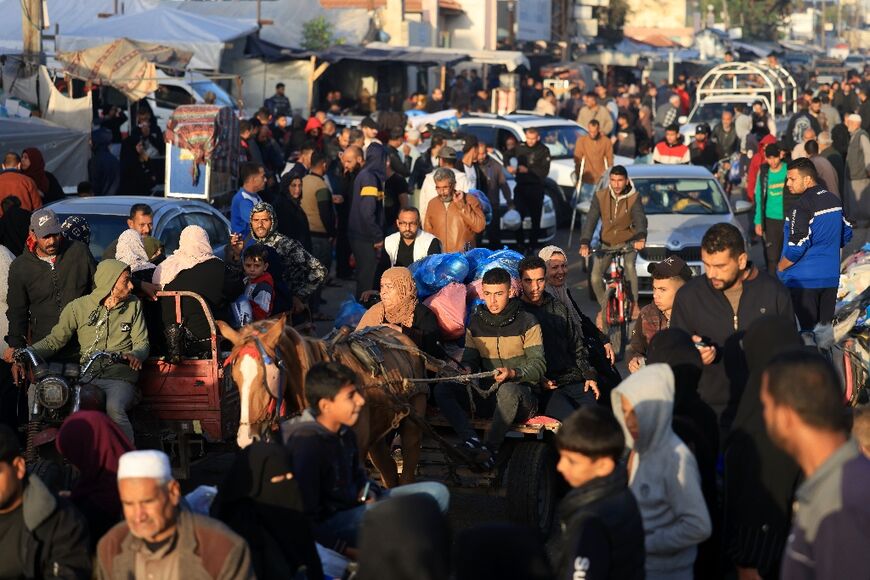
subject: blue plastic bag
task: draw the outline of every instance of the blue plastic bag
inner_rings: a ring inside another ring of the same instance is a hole
[[[495,268],[502,268],[508,271],[511,277],[515,279],[519,279],[518,265],[524,256],[518,252],[506,248],[494,252],[487,258],[480,261],[478,266],[474,273],[473,279],[480,279],[488,271]]]
[[[339,328],[345,326],[349,326],[356,328],[366,311],[365,307],[354,299],[353,296],[349,296],[340,306],[337,314],[335,318],[334,327]]]
[[[469,273],[465,281],[468,283],[474,280],[476,272],[480,265],[491,256],[494,251],[487,248],[475,248],[465,253],[465,257],[468,262],[469,268]]]
[[[485,218],[485,222],[488,227],[493,219],[493,209],[489,200],[485,194],[479,190],[475,189],[470,189],[467,193],[475,197],[480,202]]]
[[[447,285],[454,282],[463,284],[469,272],[469,263],[461,253],[451,253],[449,254],[437,254],[425,257],[413,263],[409,267],[417,286],[418,297],[422,299],[434,294]]]

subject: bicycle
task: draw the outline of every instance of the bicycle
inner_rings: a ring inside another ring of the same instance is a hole
[[[609,259],[610,261],[606,276],[607,281],[605,287],[605,303],[602,314],[603,332],[608,335],[617,360],[622,360],[631,331],[632,319],[631,317],[634,303],[624,271],[624,256],[635,251],[632,247],[631,249],[605,250],[596,250],[596,259]]]

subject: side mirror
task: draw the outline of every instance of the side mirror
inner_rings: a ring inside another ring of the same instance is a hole
[[[754,205],[753,203],[746,200],[739,200],[735,202],[734,209],[734,214],[739,215],[744,214],[749,212],[753,209]]]
[[[577,210],[584,214],[586,214],[590,211],[591,203],[590,201],[581,201],[583,202],[578,203],[576,207]]]
[[[685,125],[688,121],[688,117],[684,115],[680,115],[677,120],[679,125]]]

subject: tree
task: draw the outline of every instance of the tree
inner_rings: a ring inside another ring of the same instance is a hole
[[[627,0],[610,0],[608,7],[600,8],[598,12],[599,26],[598,37],[614,43],[621,41],[623,37],[623,30],[627,16],[630,10]]]
[[[315,51],[324,50],[335,44],[334,34],[334,25],[322,16],[303,22],[303,36],[302,47],[308,50]]]

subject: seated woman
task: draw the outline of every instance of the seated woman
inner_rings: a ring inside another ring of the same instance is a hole
[[[152,282],[166,291],[190,291],[202,296],[214,317],[226,321],[230,320],[227,310],[228,304],[245,290],[241,272],[214,255],[206,232],[201,226],[191,225],[182,230],[178,249],[157,266],[153,273]],[[180,341],[177,336],[181,331],[176,323],[175,298],[161,298],[163,326],[167,329],[167,340],[170,359],[176,360],[181,356],[196,357],[208,356],[210,349],[210,330],[207,318],[198,303],[191,298],[184,297],[181,304],[183,317],[182,326],[190,333],[190,340]],[[182,343],[184,348],[179,348]]]
[[[166,346],[163,333],[162,313],[159,303],[149,298],[147,294],[143,289],[143,283],[150,284],[153,277],[153,273],[157,266],[150,260],[142,235],[136,229],[128,229],[119,236],[115,250],[115,259],[120,261],[130,266],[134,291],[142,302],[152,353],[166,353]]]
[[[384,325],[389,326],[411,338],[423,352],[440,359],[446,358],[442,345],[441,331],[434,313],[426,306],[418,301],[416,284],[409,270],[403,267],[393,267],[385,271],[381,278],[381,301],[373,306],[364,314],[357,327],[360,330],[371,326]]]

